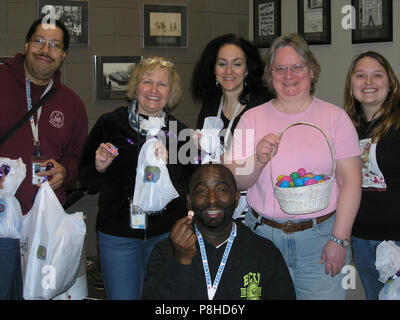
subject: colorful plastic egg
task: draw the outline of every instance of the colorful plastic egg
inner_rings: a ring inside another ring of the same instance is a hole
[[[298,178],[299,178],[299,176],[298,172],[292,172],[290,175],[291,179],[292,177],[292,181],[293,181]]]
[[[306,174],[306,170],[304,168],[300,168],[297,170],[297,174],[298,173],[300,177],[302,177]]]
[[[315,176],[311,173],[308,173],[303,176],[305,177],[312,178]]]
[[[286,175],[282,177],[280,181],[281,182],[285,181],[289,182],[292,181],[292,180],[290,176],[286,176]]]
[[[308,177],[303,177],[302,180],[304,186],[306,182],[307,181],[312,178]]]
[[[280,182],[281,180],[285,175],[281,175],[277,177],[277,181]]]
[[[305,183],[306,186],[316,184],[317,183],[315,179],[311,178],[312,179],[307,180]]]
[[[283,180],[285,181],[281,181],[280,187],[283,188],[289,188],[290,186],[290,185],[289,181]]]
[[[330,180],[330,177],[328,176],[326,176],[322,178],[324,179],[322,180],[326,181]]]
[[[294,186],[299,187],[304,185],[303,180],[300,178],[296,178],[294,181]]]
[[[315,175],[314,178],[317,182],[318,181],[322,179],[322,176],[320,175]]]

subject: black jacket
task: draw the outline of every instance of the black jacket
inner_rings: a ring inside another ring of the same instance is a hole
[[[141,148],[145,142],[145,136],[140,135],[135,131],[131,129],[128,119],[128,107],[121,107],[112,112],[102,115],[98,120],[91,131],[85,144],[80,165],[80,173],[79,178],[81,185],[91,193],[100,193],[96,229],[104,233],[116,236],[135,238],[146,238],[169,232],[173,224],[180,218],[187,213],[186,202],[187,184],[193,168],[191,164],[183,165],[179,161],[175,164],[167,164],[168,171],[172,182],[180,196],[171,201],[161,213],[149,216],[147,231],[130,229],[129,198],[133,196],[138,156]],[[117,147],[119,153],[105,173],[98,172],[95,167],[95,152],[99,144],[109,142]],[[180,131],[187,127],[172,116],[168,115],[168,130],[172,132],[166,140],[168,151],[171,139],[177,140]],[[178,149],[189,141],[177,141]]]
[[[214,299],[219,300],[295,299],[295,292],[291,277],[285,262],[280,252],[270,241],[255,234],[240,222],[237,222],[237,234],[234,241]],[[146,281],[143,295],[143,299],[165,300],[179,300],[183,299],[204,300],[208,299],[205,276],[199,248],[197,243],[197,253],[191,265],[182,265],[174,260],[172,243],[168,239],[157,244],[152,253],[149,261]],[[226,244],[217,248],[204,240],[211,277],[213,282],[225,250]]]

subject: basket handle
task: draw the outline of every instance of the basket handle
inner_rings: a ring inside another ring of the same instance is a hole
[[[331,173],[331,177],[332,179],[336,169],[335,152],[333,148],[331,143],[326,134],[321,128],[314,124],[307,122],[298,121],[290,124],[281,131],[278,135],[278,137],[281,137],[283,133],[291,127],[299,125],[306,125],[311,126],[319,130],[324,136],[327,141],[331,154],[333,164]],[[272,149],[270,161],[270,176],[273,187],[275,188],[275,185],[272,174],[272,161],[274,149],[274,146]]]

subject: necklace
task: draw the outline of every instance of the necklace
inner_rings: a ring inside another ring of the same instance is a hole
[[[196,224],[195,226],[195,230],[199,245],[202,259],[203,267],[205,274],[208,296],[209,300],[213,300],[216,292],[230,252],[234,239],[236,235],[236,225],[234,222],[232,225],[232,230],[230,235],[221,261],[213,284],[211,281],[211,276],[208,264],[208,261],[206,253],[204,241],[201,234],[198,229]]]

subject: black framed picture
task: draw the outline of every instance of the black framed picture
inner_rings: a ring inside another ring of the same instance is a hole
[[[277,37],[281,35],[281,0],[253,0],[253,7],[254,41],[254,45],[260,48],[269,48],[273,40]]]
[[[187,5],[164,5],[142,4],[141,24],[142,32],[142,47],[145,48],[151,47],[156,48],[169,47],[188,48],[188,42],[187,11]]]
[[[140,63],[141,56],[98,56],[94,55],[95,75],[95,86],[96,98],[100,100],[121,99],[127,99],[126,91],[130,76],[137,63]]]
[[[298,33],[306,40],[309,45],[331,44],[331,0],[298,0]]]
[[[392,0],[352,0],[352,5],[355,10],[355,29],[352,29],[352,43],[386,42],[393,42],[393,12],[392,10],[393,4]]]
[[[7,60],[13,57],[9,56],[0,56],[0,64],[2,64]]]
[[[51,0],[38,0],[38,17],[44,19],[48,23],[55,19],[63,22],[70,33],[70,45],[79,44],[89,44],[88,29],[88,1],[73,1]]]

